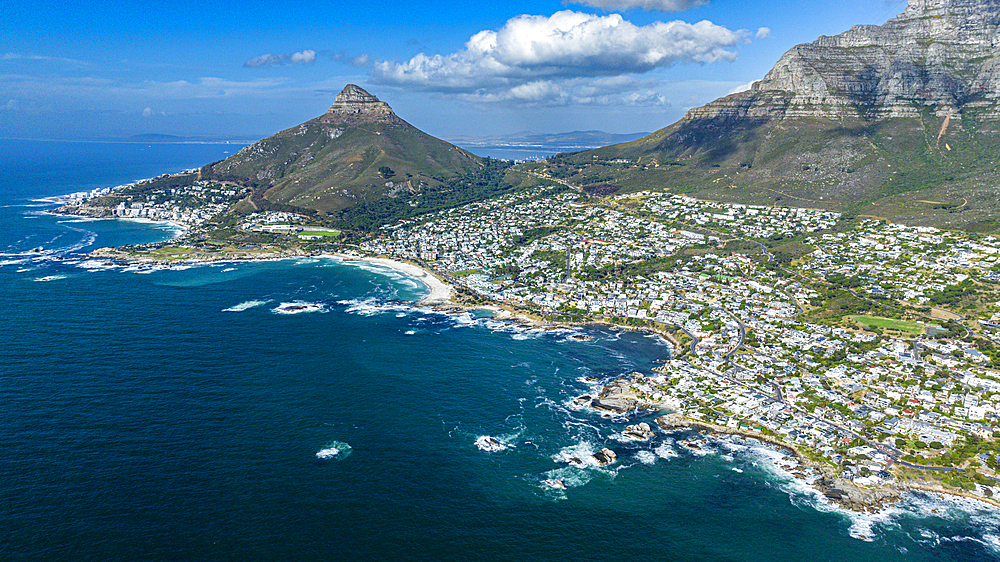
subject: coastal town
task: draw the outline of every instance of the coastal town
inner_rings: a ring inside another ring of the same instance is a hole
[[[615,398],[591,397],[586,406],[611,416],[639,409],[667,409],[686,423],[753,436],[787,446],[808,462],[825,467],[824,474],[856,489],[928,486],[987,499],[1000,491],[996,471],[1000,466],[1000,299],[1000,238],[890,223],[871,217],[849,217],[828,210],[725,204],[659,191],[599,197],[541,177],[536,187],[386,225],[352,245],[342,244],[335,229],[310,224],[309,216],[259,211],[225,223],[227,235],[245,240],[227,253],[165,253],[162,244],[103,251],[101,258],[171,260],[239,259],[339,252],[359,256],[379,256],[419,265],[456,289],[455,302],[468,307],[493,306],[541,325],[600,324],[658,332],[674,344],[673,357],[644,375],[617,381]],[[196,182],[186,191],[116,201],[111,214],[173,219],[193,230],[166,246],[196,248],[213,237],[204,216],[223,212],[228,186]],[[85,195],[69,202],[89,209]]]

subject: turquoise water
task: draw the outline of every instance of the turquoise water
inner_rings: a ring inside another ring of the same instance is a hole
[[[910,495],[900,507],[878,516],[858,517],[834,510],[773,466],[780,453],[750,443],[708,440],[700,457],[676,443],[694,434],[658,434],[651,443],[624,442],[615,437],[629,423],[652,420],[656,412],[609,420],[565,405],[576,396],[593,390],[594,381],[650,369],[669,355],[669,346],[650,336],[589,329],[590,341],[574,340],[573,333],[526,331],[477,315],[446,315],[404,304],[424,294],[422,285],[390,271],[321,259],[201,266],[178,270],[121,269],[82,259],[88,248],[169,237],[169,227],[118,221],[83,221],[47,215],[41,197],[122,183],[221,159],[232,146],[72,144],[1,141],[0,152],[0,429],[0,558],[8,560],[314,560],[347,559],[507,560],[512,558],[618,560],[995,560],[1000,539],[1000,516],[973,503],[948,503],[927,495]],[[608,467],[571,468],[565,460],[608,446],[620,459]],[[482,435],[495,436],[510,447],[490,454],[474,445]],[[312,312],[280,314],[281,304],[310,304]],[[550,490],[542,480],[562,477],[569,489]]]

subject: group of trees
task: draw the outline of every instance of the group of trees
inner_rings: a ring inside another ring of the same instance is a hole
[[[331,221],[331,225],[343,230],[372,231],[384,225],[420,215],[463,205],[472,202],[492,198],[514,189],[512,185],[505,181],[504,177],[512,162],[485,158],[482,168],[465,176],[443,181],[440,185],[424,187],[418,196],[411,198],[381,198],[360,202],[343,210]]]
[[[939,306],[957,306],[963,299],[976,294],[976,289],[972,279],[967,279],[956,285],[948,286],[941,290],[931,294],[928,297],[931,302]]]

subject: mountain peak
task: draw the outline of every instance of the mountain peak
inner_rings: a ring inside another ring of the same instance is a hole
[[[352,84],[347,84],[341,92],[336,96],[336,102],[341,103],[353,102],[356,103],[364,103],[379,102],[378,98],[356,85]]]
[[[395,114],[387,103],[381,101],[375,96],[354,84],[348,84],[337,96],[335,102],[326,113],[345,116],[358,115],[369,115],[378,118],[387,118]]]
[[[995,8],[1000,6],[1000,2],[996,0],[909,0],[904,13],[899,17],[917,17],[941,15],[950,12],[957,8],[978,9],[989,7]]]
[[[823,36],[812,42],[798,45],[786,52],[771,71],[748,91],[726,97],[689,112],[688,118],[749,118],[819,117],[836,119],[858,115],[866,119],[916,117],[925,109],[943,118],[961,119],[964,109],[971,109],[986,117],[1000,118],[1000,59],[996,58],[996,44],[1000,38],[1000,0],[910,0],[904,12],[882,25],[858,25],[833,37]]]

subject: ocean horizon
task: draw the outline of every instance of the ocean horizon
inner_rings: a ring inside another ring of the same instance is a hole
[[[171,224],[56,216],[49,197],[114,186],[215,161],[238,149],[230,144],[144,144],[0,141],[0,310],[3,316],[0,346],[2,449],[0,456],[0,556],[8,560],[280,560],[370,559],[374,560],[641,559],[717,561],[850,560],[1000,560],[1000,512],[974,500],[908,492],[896,506],[865,516],[838,509],[783,467],[784,451],[752,440],[689,431],[659,432],[648,443],[623,436],[626,425],[652,421],[661,411],[610,417],[571,406],[575,396],[596,393],[608,380],[651,369],[670,356],[670,345],[654,334],[590,327],[543,330],[496,319],[487,311],[448,313],[412,304],[428,291],[418,280],[385,266],[315,257],[155,268],[117,265],[86,257],[98,247],[166,240],[178,234]],[[606,446],[618,454],[617,461],[604,467],[585,459]],[[483,437],[492,437],[499,445],[483,451]],[[562,480],[567,489],[552,488],[545,481]]]

